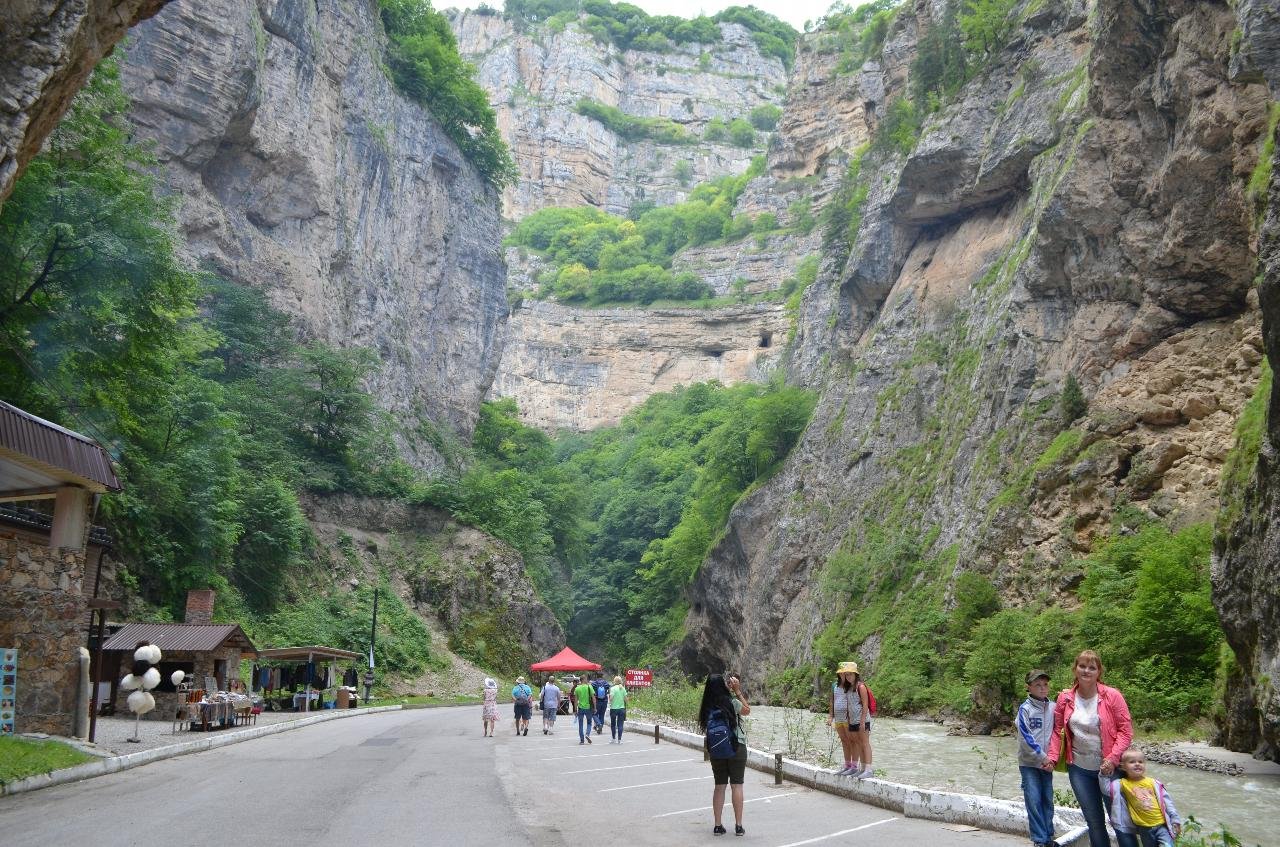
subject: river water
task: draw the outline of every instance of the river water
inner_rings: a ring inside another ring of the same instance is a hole
[[[937,789],[993,796],[1006,799],[1021,799],[1020,778],[1016,760],[1017,742],[1014,737],[948,736],[944,727],[927,722],[880,718],[873,723],[874,767],[878,775],[891,781]],[[1209,831],[1224,823],[1245,845],[1277,845],[1276,816],[1280,806],[1280,776],[1254,775],[1233,777],[1151,762],[1148,771],[1165,784],[1182,816],[1194,815]],[[754,705],[747,727],[750,746],[827,766],[841,756],[838,739],[826,725],[825,716],[799,710]],[[1055,789],[1071,794],[1065,773],[1055,776]]]

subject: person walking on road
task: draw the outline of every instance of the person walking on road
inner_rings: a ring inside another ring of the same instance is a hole
[[[540,700],[543,722],[543,734],[545,735],[553,733],[556,718],[561,698],[561,691],[555,683],[554,678],[549,678],[541,691]]]
[[[614,743],[621,744],[626,713],[626,702],[628,693],[621,676],[614,676],[608,695],[608,703],[610,711],[610,717],[611,735]]]
[[[698,716],[698,725],[707,737],[707,742],[710,753],[714,782],[712,805],[714,822],[713,835],[724,835],[727,831],[722,823],[726,785],[731,788],[731,800],[735,818],[735,835],[743,836],[744,781],[747,758],[747,737],[740,718],[750,715],[751,708],[742,692],[739,679],[731,674],[727,680],[721,674],[713,674],[706,680]],[[718,759],[710,737],[726,728],[732,739],[733,755]]]
[[[608,704],[610,687],[609,683],[605,680],[603,671],[599,671],[592,683],[595,707],[594,712],[595,730],[596,734],[602,734],[606,710],[608,709]]]
[[[573,697],[580,743],[592,744],[591,736],[594,720],[595,693],[593,687],[588,683],[585,674],[573,690]]]
[[[497,682],[492,678],[485,678],[483,685],[483,697],[482,718],[485,737],[492,737],[494,733],[499,716],[497,706]]]
[[[1102,684],[1103,664],[1096,651],[1086,650],[1077,655],[1074,665],[1075,685],[1061,692],[1055,704],[1053,731],[1048,756],[1041,768],[1052,772],[1060,757],[1065,757],[1068,764],[1068,778],[1088,827],[1090,847],[1109,847],[1104,797],[1110,795],[1110,782],[1117,777],[1116,770],[1133,739],[1131,716],[1124,697],[1118,690]],[[1137,847],[1136,838],[1132,833],[1115,830],[1119,847]]]
[[[512,691],[512,695],[514,703],[514,712],[517,735],[528,735],[528,724],[531,718],[533,694],[531,687],[526,684],[523,676],[518,676]]]

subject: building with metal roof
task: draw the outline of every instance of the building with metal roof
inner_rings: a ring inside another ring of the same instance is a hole
[[[108,602],[83,596],[90,563],[85,553],[98,496],[122,490],[107,449],[91,439],[0,400],[0,504],[27,504],[8,508],[0,523],[0,649],[5,649],[17,668],[15,685],[6,684],[0,696],[0,733],[37,731],[82,736],[89,734],[90,687],[81,683],[82,646],[91,606],[104,617]],[[33,509],[35,501],[52,501],[52,509]]]

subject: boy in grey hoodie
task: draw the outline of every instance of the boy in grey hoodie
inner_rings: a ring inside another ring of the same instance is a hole
[[[1054,827],[1053,771],[1044,769],[1053,729],[1054,701],[1049,699],[1049,674],[1042,670],[1036,669],[1027,673],[1025,680],[1029,696],[1019,708],[1016,719],[1019,741],[1018,760],[1031,840],[1034,847],[1059,847],[1053,839]]]

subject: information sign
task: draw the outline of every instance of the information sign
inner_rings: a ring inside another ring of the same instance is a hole
[[[627,688],[638,687],[652,687],[652,671],[645,669],[628,669],[625,673],[625,684]]]

